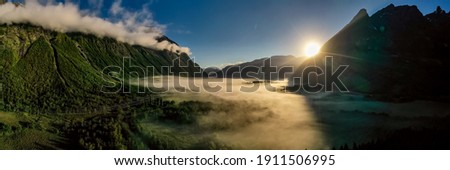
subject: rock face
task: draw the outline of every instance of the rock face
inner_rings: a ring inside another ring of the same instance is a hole
[[[414,6],[395,6],[391,4],[369,17],[363,8],[349,24],[322,46],[322,54],[304,63],[303,67],[311,65],[313,59],[323,67],[325,56],[333,56],[335,69],[338,65],[350,65],[345,73],[340,77],[351,91],[372,94],[420,98],[434,98],[438,96],[449,96],[450,92],[447,88],[450,84],[447,78],[450,72],[448,68],[450,64],[450,14],[438,7],[436,11],[425,16]],[[297,72],[295,76],[301,76]]]
[[[160,51],[119,42],[110,38],[99,38],[95,36],[76,33],[60,33],[29,25],[0,25],[0,71],[3,75],[1,81],[2,87],[2,97],[5,104],[11,107],[23,105],[41,108],[45,105],[56,104],[69,104],[62,98],[70,98],[76,95],[82,98],[89,94],[94,96],[101,93],[102,86],[107,86],[121,78],[126,79],[136,77],[136,73],[141,77],[155,75],[165,75],[183,73],[184,76],[193,76],[201,71],[200,67],[190,59],[188,55],[184,54],[179,55],[168,51]],[[155,69],[149,69],[146,75],[144,71],[148,66]],[[169,40],[166,36],[160,39]],[[162,67],[172,67],[166,70]],[[117,75],[112,77],[113,72]]]

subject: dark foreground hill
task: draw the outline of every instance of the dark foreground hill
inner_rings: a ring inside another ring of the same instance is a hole
[[[448,79],[450,62],[450,14],[438,7],[435,12],[424,16],[416,6],[395,6],[392,4],[369,16],[364,8],[355,16],[353,20],[327,42],[323,46],[319,55],[306,61],[302,68],[316,63],[324,69],[325,56],[333,56],[335,69],[340,65],[349,65],[348,69],[340,77],[350,91],[359,92],[382,96],[389,98],[438,98],[450,95],[448,88],[450,84]],[[301,72],[297,72],[295,76],[301,76]],[[318,80],[323,80],[323,76]]]

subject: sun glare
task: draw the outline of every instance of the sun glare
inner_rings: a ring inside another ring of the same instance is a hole
[[[309,43],[305,46],[304,53],[307,57],[312,57],[316,55],[320,52],[320,48],[321,48],[319,44],[314,42],[311,42]]]

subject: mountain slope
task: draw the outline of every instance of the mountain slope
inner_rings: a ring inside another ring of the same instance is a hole
[[[200,69],[197,64],[192,62],[186,54],[179,55],[168,51],[159,51],[139,46],[133,46],[108,38],[99,38],[92,35],[86,35],[78,33],[64,34],[29,25],[0,25],[0,70],[2,74],[2,96],[7,109],[17,109],[22,110],[32,108],[38,108],[52,110],[62,107],[69,106],[73,108],[90,105],[95,107],[97,101],[102,100],[102,86],[109,86],[111,81],[117,83],[119,77],[125,79],[144,76],[176,74],[180,72],[186,72],[185,76],[194,76]],[[155,67],[154,71],[149,69],[150,73],[144,75],[146,67]],[[111,72],[121,73],[122,75],[111,77]],[[173,66],[170,72],[161,68]],[[137,76],[134,72],[140,73]]]
[[[389,96],[421,98],[433,98],[437,96],[449,96],[450,91],[444,89],[450,84],[445,78],[450,72],[446,68],[450,63],[449,57],[450,53],[450,37],[448,33],[450,20],[449,15],[438,8],[436,12],[425,16],[414,6],[395,6],[391,4],[370,17],[364,9],[359,12],[350,23],[323,45],[321,54],[304,63],[303,67],[310,65],[315,61],[324,69],[325,56],[334,56],[334,68],[340,65],[348,65],[349,67],[340,78],[344,81],[350,91]],[[297,72],[295,76],[301,76]]]
[[[219,77],[234,78],[251,78],[266,79],[277,80],[286,78],[292,75],[294,69],[299,67],[302,62],[305,58],[298,58],[294,56],[288,55],[286,56],[280,55],[278,56],[273,56],[268,58],[264,58],[258,59],[248,62],[232,65],[227,66],[220,70],[218,75]],[[273,72],[270,76],[268,75],[269,71]],[[293,68],[290,70],[286,68]]]

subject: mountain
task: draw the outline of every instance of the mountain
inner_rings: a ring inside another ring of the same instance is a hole
[[[102,86],[110,86],[112,81],[118,84],[118,80],[155,75],[162,75],[177,74],[181,72],[186,72],[185,76],[195,76],[196,72],[201,72],[200,68],[196,63],[192,62],[187,54],[178,54],[167,51],[161,51],[134,45],[119,42],[111,38],[100,38],[95,36],[78,33],[63,33],[46,30],[40,27],[23,24],[21,25],[0,25],[0,71],[2,75],[2,98],[7,109],[28,108],[44,108],[53,109],[66,106],[77,107],[89,105],[95,106],[94,100],[102,100]],[[149,73],[145,76],[144,71],[137,67],[145,69],[150,66],[155,70],[148,69]],[[175,43],[166,37],[162,37],[159,39]],[[170,70],[162,69],[171,66]],[[122,77],[119,73],[123,73]]]
[[[302,68],[318,63],[320,67],[324,68],[325,56],[333,56],[334,69],[341,65],[349,65],[348,69],[339,77],[350,91],[388,97],[407,98],[431,98],[442,97],[450,95],[450,91],[446,89],[450,84],[446,78],[450,72],[448,68],[450,61],[450,35],[448,31],[450,27],[450,14],[437,7],[436,11],[427,15],[423,15],[416,6],[396,6],[392,4],[369,16],[365,9],[360,10],[356,16],[340,31],[323,45],[321,54],[306,61],[301,67]],[[295,76],[301,76],[301,72],[296,72]],[[300,85],[300,83],[291,80],[293,84]],[[323,76],[318,79],[323,80]]]
[[[248,62],[233,65],[229,65],[220,70],[218,74],[219,77],[234,78],[249,78],[268,79],[274,80],[283,79],[291,76],[295,68],[298,68],[304,59],[290,55],[279,55],[277,56],[273,56],[268,58],[264,58],[258,59]],[[270,79],[268,75],[269,71],[274,72],[276,71],[276,73],[271,73]],[[292,72],[291,70],[285,68],[291,68]]]

